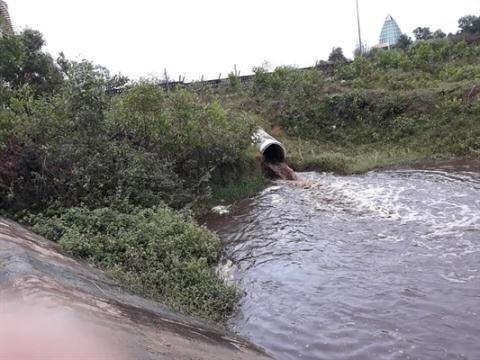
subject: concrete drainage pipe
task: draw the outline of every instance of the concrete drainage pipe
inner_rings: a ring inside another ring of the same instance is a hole
[[[253,142],[257,149],[262,153],[264,162],[269,163],[281,163],[285,162],[286,156],[286,150],[283,145],[276,139],[270,135],[263,129],[259,127],[256,131],[253,136]]]

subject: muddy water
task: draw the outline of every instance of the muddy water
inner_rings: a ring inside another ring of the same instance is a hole
[[[209,225],[217,231],[225,243],[225,264],[221,269],[223,274],[245,291],[236,315],[230,322],[231,328],[264,348],[276,359],[480,359],[480,174],[468,171],[452,172],[433,169],[374,172],[362,176],[340,177],[326,174],[306,173],[299,176],[312,182],[308,185],[289,182],[278,182],[252,200],[242,203],[231,214],[211,219]]]
[[[274,162],[276,163],[268,162],[264,162],[263,165],[266,174],[271,177],[277,179],[293,181],[299,180],[298,176],[295,171],[288,166],[285,162]]]

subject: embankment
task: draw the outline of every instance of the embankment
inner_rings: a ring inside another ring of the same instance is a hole
[[[210,327],[189,318],[179,316],[169,311],[162,305],[127,293],[116,283],[111,280],[102,272],[63,254],[58,245],[32,233],[14,222],[0,218],[0,290],[1,308],[0,315],[8,324],[8,318],[16,319],[3,332],[17,335],[14,343],[0,345],[0,356],[13,353],[28,356],[28,351],[33,351],[36,357],[47,355],[60,358],[77,351],[100,354],[92,350],[96,347],[105,350],[109,345],[113,353],[128,359],[264,359],[268,356],[247,342],[221,330]],[[60,341],[47,342],[58,337],[76,339],[76,345],[67,346]],[[39,343],[44,346],[28,346]],[[28,327],[21,319],[29,322]],[[34,311],[36,315],[30,315],[30,311]]]

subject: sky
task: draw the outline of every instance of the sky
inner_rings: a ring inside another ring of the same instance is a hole
[[[9,7],[11,17],[17,32],[27,27],[41,31],[47,42],[46,50],[55,56],[62,50],[69,59],[81,60],[85,58],[110,69],[112,73],[120,72],[134,79],[142,77],[162,77],[165,68],[171,79],[185,77],[186,81],[224,77],[236,67],[240,74],[250,74],[253,67],[265,65],[272,69],[278,65],[310,66],[319,60],[326,60],[333,47],[342,47],[346,56],[351,57],[358,41],[355,5],[355,0],[105,0],[5,0]],[[370,46],[377,44],[382,25],[387,15],[391,14],[398,23],[402,31],[410,36],[413,29],[419,26],[426,26],[434,30],[440,28],[447,33],[457,31],[457,19],[466,14],[480,15],[480,0],[359,0],[363,41]]]

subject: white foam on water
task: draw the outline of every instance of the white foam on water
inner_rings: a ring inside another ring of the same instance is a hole
[[[231,208],[230,204],[229,206],[219,205],[220,206],[216,206],[211,209],[212,212],[221,215],[225,215],[230,213]]]
[[[362,176],[340,177],[329,174],[306,173],[302,176],[312,181],[316,181],[318,185],[306,190],[312,199],[312,204],[315,210],[324,212],[327,216],[336,217],[342,214],[368,219],[382,219],[401,226],[414,227],[414,232],[407,237],[397,234],[379,234],[374,240],[394,243],[408,241],[422,249],[426,256],[436,256],[444,262],[452,262],[453,258],[462,259],[470,255],[480,252],[480,237],[473,239],[480,231],[480,188],[477,178],[460,174],[450,175],[440,171],[407,171],[405,172],[377,173],[373,172]],[[475,277],[459,275],[459,277],[447,276],[443,274],[442,278],[447,280],[468,281]]]
[[[466,283],[477,278],[478,278],[478,276],[470,275],[472,276],[462,277],[457,274],[453,272],[451,272],[447,274],[440,274],[440,277],[452,283],[462,283],[460,284]]]
[[[398,221],[402,224],[413,222],[420,222],[430,226],[439,235],[447,235],[451,233],[457,233],[459,229],[468,228],[472,230],[480,230],[480,190],[471,189],[471,194],[463,193],[464,187],[458,188],[435,186],[432,192],[432,184],[428,178],[423,180],[397,178],[383,174],[379,181],[370,181],[381,175],[372,173],[362,177],[338,177],[324,174],[315,178],[321,186],[315,188],[315,195],[319,197],[315,202],[315,206],[320,209],[332,209],[336,207],[343,211],[347,209],[364,216],[378,217]],[[472,204],[471,200],[476,195],[479,199]]]
[[[237,270],[237,265],[230,260],[231,259],[227,259],[222,262],[218,264],[215,270],[216,275],[226,283],[232,285],[234,284],[234,275]]]
[[[272,186],[265,189],[258,195],[260,196],[264,196],[273,192],[275,192],[282,188],[284,186],[280,186],[276,185],[278,186]]]

